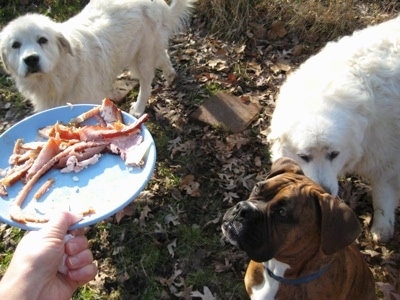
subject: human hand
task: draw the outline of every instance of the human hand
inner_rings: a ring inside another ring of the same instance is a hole
[[[81,229],[70,233],[76,237],[69,240],[64,243],[64,237],[71,226],[83,217],[67,212],[60,214],[57,218],[51,219],[47,226],[40,230],[30,232],[22,238],[16,249],[11,262],[7,270],[0,283],[0,298],[7,299],[70,299],[75,290],[80,286],[88,282],[94,278],[97,272],[97,268],[93,261],[93,257],[91,252],[88,247],[88,242]],[[64,253],[66,254],[65,265],[67,269],[64,275],[57,271],[63,260]]]

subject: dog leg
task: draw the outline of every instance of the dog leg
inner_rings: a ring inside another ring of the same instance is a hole
[[[373,223],[371,229],[372,236],[374,241],[379,242],[388,242],[392,237],[394,233],[395,212],[397,200],[397,196],[396,189],[392,185],[390,181],[382,182],[381,181],[376,183],[372,183],[372,196],[374,212],[373,217]]]
[[[140,116],[144,113],[148,100],[151,96],[152,82],[155,75],[155,70],[153,64],[149,63],[144,63],[137,69],[140,70],[138,75],[140,84],[138,97],[136,102],[132,103],[130,110],[130,114],[136,117]]]
[[[160,67],[166,80],[168,85],[171,85],[174,80],[176,76],[176,72],[173,67],[168,54],[167,50],[164,50],[159,54],[160,64],[159,68]]]

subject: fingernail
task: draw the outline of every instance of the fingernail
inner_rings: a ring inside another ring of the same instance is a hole
[[[72,254],[76,254],[78,250],[78,246],[75,242],[74,240],[71,240],[66,243],[66,252],[71,255]]]
[[[73,256],[69,257],[68,258],[69,264],[72,268],[76,266],[78,266],[79,262],[79,259],[77,257]]]

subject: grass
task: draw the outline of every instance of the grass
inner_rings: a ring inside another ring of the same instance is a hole
[[[203,0],[198,2],[198,10],[202,16],[207,18],[209,31],[218,35],[232,38],[237,37],[245,33],[254,15],[254,12],[257,6],[262,3],[268,1],[256,0],[239,0],[235,1],[217,0]]]
[[[24,231],[17,228],[11,227],[6,227],[6,225],[2,224],[0,230],[0,237],[2,241],[0,244],[0,273],[3,274],[8,266],[11,260],[15,247],[20,240],[24,234]]]
[[[14,86],[14,82],[5,74],[0,76],[0,95],[4,100],[4,101],[9,103],[9,107],[11,104],[11,102],[16,106],[18,111],[23,109],[22,108],[27,105],[24,103],[23,98],[17,91]],[[4,110],[0,108],[0,118],[5,118],[8,107],[7,106]]]
[[[255,0],[240,0],[236,1],[216,0],[201,0],[198,4],[199,15],[204,18],[210,32],[224,38],[236,40],[240,39],[247,35],[251,37],[252,28],[256,23],[271,29],[271,25],[276,21],[282,22],[290,35],[296,35],[302,41],[307,41],[311,46],[322,45],[328,41],[344,35],[373,23],[378,23],[399,11],[400,5],[397,0],[370,1],[356,0],[347,0],[343,1],[333,0],[275,0],[271,1]]]
[[[35,12],[47,15],[58,21],[62,21],[74,14],[82,8],[85,4],[89,2],[88,0],[65,0],[61,1],[51,0],[46,0],[42,1],[38,0],[34,1],[28,1],[13,0],[9,1],[0,1],[0,17],[3,23],[8,22],[17,16],[25,12]]]

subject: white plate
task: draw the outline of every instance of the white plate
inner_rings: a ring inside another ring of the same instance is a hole
[[[80,222],[73,225],[70,229],[74,229],[94,224],[116,213],[132,202],[145,187],[153,174],[156,158],[156,150],[153,137],[143,124],[141,130],[145,140],[152,142],[145,156],[145,164],[142,168],[125,166],[124,162],[118,155],[104,154],[96,164],[90,166],[78,173],[62,173],[58,170],[52,169],[41,178],[28,195],[22,206],[25,211],[33,211],[37,214],[45,214],[49,216],[58,211],[82,211],[90,206],[94,208],[96,213],[86,216]],[[13,150],[14,144],[18,138],[22,138],[24,142],[39,141],[38,129],[51,125],[57,122],[68,122],[73,118],[96,106],[81,104],[82,105],[64,106],[55,108],[35,114],[21,121],[10,128],[0,136],[0,169],[6,169],[9,165],[8,160]],[[41,228],[44,224],[36,223],[23,224],[12,220],[9,216],[9,206],[23,186],[19,181],[7,189],[8,197],[0,197],[0,221],[27,230],[35,230]],[[38,201],[32,200],[35,192],[48,178],[54,178],[56,183]],[[135,117],[123,112],[124,123],[128,124],[135,121]]]

